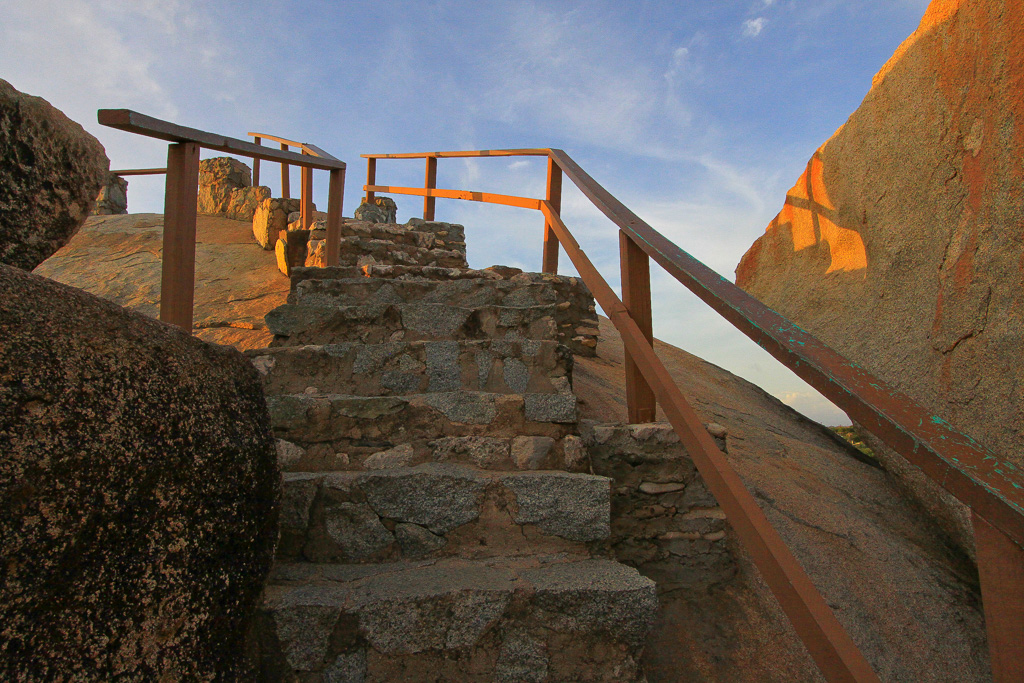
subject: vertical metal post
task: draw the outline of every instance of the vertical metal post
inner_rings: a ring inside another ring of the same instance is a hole
[[[290,198],[290,165],[282,162],[281,167],[281,194],[282,198],[286,199]],[[289,151],[289,146],[283,143],[281,143],[280,147],[282,151]]]
[[[307,166],[301,166],[301,184],[300,201],[301,221],[302,229],[309,230],[313,220],[313,203],[312,199],[313,189],[313,169]]]
[[[436,189],[437,163],[437,157],[426,157],[425,182],[424,188],[428,189]],[[435,217],[435,197],[424,197],[424,202],[423,219],[426,221],[433,221]]]
[[[253,161],[252,184],[253,187],[259,186],[260,174],[260,159],[255,157],[254,157]],[[262,146],[262,138],[258,136],[254,136],[255,145]]]
[[[545,219],[544,243],[542,265],[542,272],[546,273],[557,274],[559,250],[559,241],[550,223]],[[546,200],[551,204],[555,213],[560,213],[562,180],[562,171],[552,158],[548,157]]]
[[[160,319],[190,332],[192,328],[194,294],[198,183],[200,146],[195,143],[178,143],[169,145],[166,177],[161,284]]]
[[[340,238],[340,230],[344,195],[345,169],[331,169],[330,174],[326,245],[326,266],[336,266],[339,262]]]
[[[376,183],[375,177],[376,173],[376,163],[377,159],[373,158],[369,158],[367,161],[367,177],[366,186],[374,186]],[[367,190],[366,195],[366,201],[372,203],[375,197],[375,192]]]
[[[649,258],[624,231],[620,231],[620,260],[622,291],[622,301],[649,344],[653,345],[652,317],[650,283]],[[624,357],[626,394],[628,418],[630,423],[654,422],[656,414],[656,400],[653,392],[633,360],[629,351],[625,350]]]
[[[1024,675],[1024,550],[999,530],[994,527],[976,513],[972,513],[979,574],[993,677],[994,683],[1008,683],[1021,680]]]

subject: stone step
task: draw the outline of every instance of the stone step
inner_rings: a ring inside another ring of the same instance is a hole
[[[426,341],[373,344],[350,343],[250,350],[245,353],[262,374],[264,390],[269,394],[308,393],[333,393],[366,396],[404,395],[428,392],[465,390],[498,393],[566,393],[571,392],[572,355],[568,348],[552,341],[531,341],[474,340],[470,341]]]
[[[387,239],[376,239],[358,236],[341,237],[339,245],[339,266],[357,266],[367,264],[411,265],[445,267],[467,267],[465,252],[442,248],[426,248],[410,244],[396,243]]]
[[[399,341],[429,341],[486,339],[559,341],[580,355],[595,355],[597,328],[576,329],[571,322],[559,322],[563,313],[555,305],[516,307],[501,306],[463,307],[440,304],[368,304],[335,308],[285,304],[270,311],[265,317],[268,330],[275,335],[272,347],[333,344],[351,342],[370,344]]]
[[[319,463],[315,469],[348,469],[358,466],[365,456],[403,444],[410,444],[421,452],[431,449],[427,444],[448,437],[484,436],[511,439],[522,436],[546,437],[557,440],[574,432],[577,418],[576,399],[573,394],[501,394],[464,392],[440,392],[407,396],[371,397],[331,394],[291,394],[266,396],[275,436],[306,450],[305,461]]]
[[[658,607],[654,583],[633,569],[609,560],[577,560],[532,556],[483,560],[448,559],[361,566],[343,565],[282,564],[276,567],[258,613],[256,629],[261,681],[299,680],[335,681],[472,682],[573,681],[621,682],[643,680],[639,659]]]
[[[463,225],[440,222],[427,222],[420,219],[412,220],[406,225],[373,223],[345,217],[340,222],[340,237],[367,237],[373,239],[381,239],[403,244],[411,244],[426,248],[439,248],[465,252],[465,233]],[[312,239],[324,239],[326,235],[326,227],[327,213],[315,211],[310,228]],[[288,215],[288,230],[301,229],[301,212],[295,212]]]
[[[310,561],[362,563],[456,555],[471,558],[522,554],[525,547],[531,552],[587,554],[587,544],[609,538],[611,480],[597,475],[552,471],[492,472],[446,463],[432,463],[408,467],[401,466],[362,472],[328,473],[285,473],[278,557]]]
[[[307,442],[305,446],[282,439],[277,439],[278,463],[283,472],[330,471],[356,471],[401,465],[410,466],[433,462],[446,462],[466,464],[483,469],[495,471],[553,469],[570,472],[586,472],[590,470],[590,456],[579,436],[568,434],[560,438],[548,436],[446,436],[435,439],[421,438],[393,446],[384,444],[364,445],[367,441]]]
[[[439,303],[468,307],[491,305],[522,307],[538,305],[556,305],[565,321],[572,321],[579,327],[597,327],[597,319],[593,299],[587,290],[579,285],[570,285],[567,280],[549,281],[527,279],[495,280],[483,278],[448,280],[411,279],[407,280],[395,280],[371,277],[359,277],[344,279],[306,279],[295,284],[288,301],[295,304],[335,307],[379,303]]]

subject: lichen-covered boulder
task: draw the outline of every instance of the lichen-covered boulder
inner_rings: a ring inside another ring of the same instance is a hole
[[[63,246],[79,229],[92,210],[97,194],[106,181],[109,163],[102,145],[81,127],[43,99],[21,93],[4,80],[0,80],[0,263],[31,270]]]
[[[254,213],[262,200],[271,197],[269,188],[262,186],[252,187],[251,182],[251,171],[249,165],[230,157],[218,157],[200,161],[198,200],[198,213],[204,215],[215,215],[240,220],[252,220]]]
[[[382,223],[393,224],[397,222],[397,206],[393,199],[386,197],[375,197],[372,202],[368,202],[365,198],[353,214],[355,219],[372,223]]]
[[[127,192],[128,182],[123,178],[113,173],[108,173],[105,185],[101,188],[96,200],[96,204],[92,215],[120,215],[127,214]]]
[[[252,680],[243,657],[246,630],[270,566],[275,545],[280,476],[260,380],[249,362],[231,348],[203,343],[180,330],[51,280],[0,265],[0,397],[0,624],[0,680]]]
[[[253,236],[264,250],[274,250],[280,231],[287,229],[289,214],[298,211],[300,206],[300,199],[271,198],[267,197],[260,202],[253,216]]]

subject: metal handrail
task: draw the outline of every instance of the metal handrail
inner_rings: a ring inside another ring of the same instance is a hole
[[[855,364],[686,253],[629,210],[560,149],[367,155],[367,197],[376,192],[463,199],[507,204],[539,209],[545,215],[544,272],[556,272],[559,243],[621,335],[625,346],[627,398],[631,422],[653,419],[655,397],[665,413],[821,671],[829,681],[878,679],[716,445],[652,349],[648,258],[653,259],[707,304],[972,509],[993,672],[997,681],[1015,680],[1024,651],[1024,486],[1018,469]],[[433,188],[437,158],[538,155],[548,155],[548,198],[544,200]],[[622,280],[625,303],[619,299],[577,243],[559,215],[562,172],[620,229]],[[428,181],[423,188],[401,188],[376,185],[376,159],[426,158]]]
[[[182,126],[125,109],[100,109],[98,113],[98,123],[109,127],[169,142],[166,176],[161,286],[160,319],[190,331],[192,327],[194,295],[197,203],[198,196],[199,150],[203,148],[269,161],[301,166],[303,180],[300,206],[303,226],[308,228],[312,220],[312,170],[317,169],[330,171],[326,244],[326,263],[335,266],[339,258],[340,232],[346,164],[312,145],[304,145],[302,155],[284,149],[279,151],[246,141]],[[157,172],[161,169],[139,169],[148,172]]]

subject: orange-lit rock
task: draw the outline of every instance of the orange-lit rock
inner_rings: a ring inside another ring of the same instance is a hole
[[[918,28],[877,75],[861,106],[815,155],[778,216],[742,259],[736,271],[737,284],[1011,461],[1024,464],[1021,412],[1024,374],[1021,368],[1024,256],[1024,72],[1024,4],[1013,0],[934,0]],[[969,529],[937,488],[922,484],[914,470],[883,450],[888,467],[901,475],[966,548],[971,546]]]

